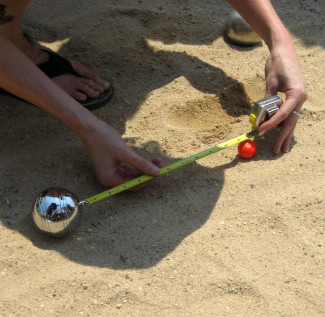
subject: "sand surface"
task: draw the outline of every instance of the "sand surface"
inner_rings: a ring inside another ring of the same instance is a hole
[[[277,131],[271,131],[255,139],[258,147],[257,155],[249,160],[238,158],[236,146],[220,152],[157,179],[140,192],[125,192],[83,209],[83,216],[75,232],[67,238],[58,240],[42,236],[32,225],[31,206],[38,193],[47,187],[59,186],[71,189],[81,200],[105,190],[96,180],[93,169],[80,141],[66,126],[46,113],[16,99],[0,96],[0,316],[314,316],[325,316],[325,236],[324,98],[325,94],[325,3],[321,1],[295,1],[273,1],[277,11],[292,34],[299,57],[309,95],[297,127],[291,153],[274,156],[270,150]],[[67,57],[78,59],[111,81],[116,90],[113,100],[105,107],[95,111],[98,116],[116,128],[137,152],[148,158],[161,157],[166,164],[191,155],[249,131],[251,127],[248,118],[253,102],[264,97],[264,63],[268,55],[266,44],[251,48],[241,48],[228,44],[223,37],[224,26],[231,9],[225,2],[208,0],[154,1],[39,0],[31,4],[24,20],[24,29],[37,42]]]

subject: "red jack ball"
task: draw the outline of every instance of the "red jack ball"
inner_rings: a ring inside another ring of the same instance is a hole
[[[241,142],[238,144],[238,153],[240,157],[245,158],[250,158],[254,156],[256,152],[257,148],[257,147],[254,141],[250,140],[246,140]]]

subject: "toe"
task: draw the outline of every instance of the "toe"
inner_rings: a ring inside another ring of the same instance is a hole
[[[83,93],[87,96],[91,98],[95,98],[98,97],[101,92],[100,90],[96,89],[98,87],[93,87],[91,83],[90,84],[81,82],[80,83],[77,88],[77,90]]]
[[[101,87],[101,92],[109,88],[110,87],[110,83],[102,78],[94,72],[85,67],[83,64],[78,61],[70,61],[73,67],[78,74],[80,74],[81,77],[85,79],[90,79],[100,87]]]
[[[72,97],[78,101],[84,101],[89,97],[86,94],[79,91],[74,91],[70,94],[71,96]]]
[[[77,61],[70,61],[73,68],[81,77],[76,76],[71,74],[66,74],[51,78],[72,97],[79,101],[84,101],[88,98],[96,98],[102,93],[110,87],[110,83],[103,79],[94,72],[88,69],[81,63]]]

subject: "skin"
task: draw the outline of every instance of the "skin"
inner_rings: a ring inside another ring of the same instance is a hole
[[[116,186],[142,174],[159,175],[159,168],[163,166],[160,159],[149,161],[139,156],[129,147],[125,143],[119,134],[111,127],[80,105],[79,100],[98,96],[101,92],[109,87],[109,83],[76,61],[71,61],[74,68],[83,78],[78,78],[71,75],[62,75],[50,80],[36,65],[47,60],[49,55],[39,50],[26,40],[21,31],[20,25],[22,16],[30,0],[0,0],[0,86],[15,95],[43,109],[66,124],[80,139],[84,145],[93,164],[99,182],[105,186]],[[277,153],[282,149],[286,153],[289,149],[290,141],[298,118],[291,114],[294,109],[299,111],[307,96],[300,71],[297,57],[288,33],[273,9],[269,1],[265,0],[234,0],[228,2],[245,18],[265,41],[270,49],[270,56],[266,63],[266,96],[275,94],[279,91],[286,92],[287,99],[279,111],[268,121],[260,127],[260,132],[276,127],[284,119],[284,123],[274,145],[273,152]]]
[[[35,65],[45,61],[48,57],[28,42],[23,35],[20,28],[20,21],[25,8],[29,1],[17,1],[13,9],[11,1],[2,0],[0,4],[6,6],[6,14],[15,17],[13,21],[0,25],[0,87],[41,108],[60,120],[76,133],[86,148],[94,167],[99,182],[105,186],[116,186],[132,179],[144,173],[154,176],[159,174],[159,167],[163,166],[160,159],[156,159],[151,162],[139,156],[129,147],[125,143],[117,131],[95,116],[76,101],[90,97],[95,97],[110,85],[91,71],[87,69],[79,62],[72,61],[73,68],[84,78],[67,75],[59,76],[51,80]]]
[[[303,82],[303,78],[301,73],[297,56],[289,34],[279,18],[269,0],[228,0],[227,2],[243,17],[260,36],[264,40],[270,51],[270,55],[266,62],[265,68],[266,88],[265,97],[275,95],[279,92],[286,93],[286,100],[277,113],[259,127],[259,132],[263,132],[273,128],[279,125],[279,123],[283,122],[281,129],[275,140],[273,147],[273,151],[276,155],[281,151],[288,152],[298,117],[292,113],[295,110],[299,112],[307,98],[307,92]]]

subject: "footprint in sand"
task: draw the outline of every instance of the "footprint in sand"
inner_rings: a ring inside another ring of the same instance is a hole
[[[167,126],[176,130],[180,130],[184,133],[188,132],[195,136],[201,143],[210,144],[216,141],[216,139],[222,139],[229,130],[234,118],[228,114],[222,107],[220,102],[220,98],[215,96],[207,96],[203,98],[191,100],[182,105],[176,104],[171,105],[165,116],[165,123]]]

